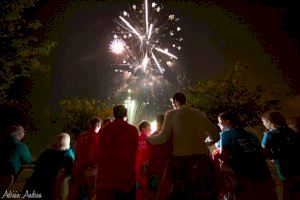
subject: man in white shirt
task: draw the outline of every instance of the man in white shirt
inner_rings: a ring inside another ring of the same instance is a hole
[[[206,138],[210,137],[214,142],[217,138],[218,132],[216,128],[203,112],[199,110],[191,108],[186,105],[186,98],[184,94],[180,93],[176,93],[172,99],[174,109],[167,111],[165,115],[165,120],[160,133],[155,135],[151,135],[147,137],[147,141],[151,144],[155,145],[164,143],[167,141],[171,134],[173,134],[173,156],[171,162],[172,168],[173,184],[172,199],[214,199],[216,194],[216,186],[214,174],[214,170],[208,147],[205,142]]]

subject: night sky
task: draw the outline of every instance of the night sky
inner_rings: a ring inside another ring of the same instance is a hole
[[[297,30],[297,16],[292,9],[293,5],[284,3],[284,1],[269,1],[221,0],[219,1],[198,1],[198,3],[191,1],[182,2],[178,1],[166,1],[162,3],[166,8],[161,12],[171,12],[180,18],[183,36],[182,49],[176,54],[179,58],[173,66],[167,69],[163,77],[165,82],[152,88],[140,84],[136,84],[131,95],[140,101],[150,103],[145,110],[151,116],[170,108],[169,98],[174,92],[183,90],[187,85],[196,83],[200,80],[205,80],[213,78],[223,73],[226,66],[240,62],[247,63],[250,69],[256,73],[255,80],[267,88],[285,91],[278,79],[278,68],[298,94],[300,90],[297,81],[300,66],[299,41]],[[143,1],[104,1],[68,1],[48,0],[41,3],[37,12],[37,16],[43,23],[46,36],[51,40],[55,40],[59,43],[45,62],[53,66],[53,73],[51,97],[49,101],[54,106],[59,99],[65,98],[86,97],[104,100],[110,99],[114,103],[123,103],[128,93],[120,93],[120,89],[124,87],[124,81],[119,73],[115,73],[115,56],[108,51],[109,44],[112,38],[116,25],[115,19],[134,4],[141,6]]]

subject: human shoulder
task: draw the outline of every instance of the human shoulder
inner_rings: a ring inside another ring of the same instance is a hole
[[[70,148],[66,150],[65,151],[65,155],[66,157],[70,157],[72,160],[73,162],[75,159],[75,155],[74,151]]]
[[[137,127],[128,123],[127,123],[129,127],[131,130],[132,131],[138,133],[138,131]]]
[[[202,111],[198,109],[192,108],[192,110],[203,117],[207,117],[207,115]]]
[[[27,151],[28,150],[28,146],[24,143],[20,141],[17,141],[16,144],[16,148],[22,151]]]
[[[207,115],[202,111],[198,109],[187,106],[186,109],[193,113],[199,117],[203,118],[207,118]]]
[[[177,109],[169,109],[171,110],[167,110],[165,113],[165,117],[168,116],[172,115],[173,113],[177,111]]]
[[[268,130],[264,132],[263,137],[264,139],[268,139],[266,138],[270,139],[277,138],[278,135],[279,137],[279,130],[275,129],[277,130]]]
[[[52,158],[55,153],[56,155],[56,150],[52,148],[48,148],[43,151],[42,152],[39,157],[39,161],[40,160],[42,159],[43,161],[46,157],[47,158],[51,157]]]
[[[233,135],[237,135],[237,133],[236,129],[232,128],[228,129],[227,129],[220,132],[220,136],[221,138],[235,136]]]

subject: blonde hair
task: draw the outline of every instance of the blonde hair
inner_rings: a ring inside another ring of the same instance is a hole
[[[59,134],[56,138],[55,143],[54,145],[56,149],[62,151],[66,150],[70,148],[70,135],[67,133],[63,133]]]

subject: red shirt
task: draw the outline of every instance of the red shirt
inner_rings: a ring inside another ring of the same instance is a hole
[[[147,160],[148,162],[148,145],[146,141],[146,139],[147,135],[143,133],[141,133],[141,135],[139,137],[139,144],[138,148],[137,157],[136,161],[137,165],[141,165],[145,163]]]
[[[149,161],[148,154],[148,145],[146,141],[147,134],[146,136],[146,134],[142,132],[140,136],[139,137],[139,143],[137,155],[136,162],[136,177],[138,182],[144,186],[142,187],[146,187],[146,176],[141,173],[143,173],[142,171],[143,165],[144,165]]]
[[[79,135],[76,141],[76,146],[75,153],[76,157],[75,164],[76,167],[81,167],[97,163],[97,158],[96,154],[97,152],[98,140],[99,134],[95,133],[94,130],[89,130]]]
[[[157,174],[160,178],[162,176],[164,169],[168,160],[172,155],[172,135],[165,144],[155,145],[148,144],[149,158],[150,165],[149,172],[150,174],[153,173]],[[158,131],[157,131],[152,134],[158,134]]]
[[[135,188],[135,183],[136,179],[135,170],[136,155],[137,153],[139,140],[138,131],[136,127],[127,123],[126,121],[119,119],[115,119],[114,121],[108,124],[100,131],[99,146],[98,151],[99,155],[98,160],[98,166],[97,189],[101,190],[105,189],[112,190],[119,190],[124,192],[128,192]]]
[[[170,169],[170,161],[167,169],[167,163],[170,158],[171,158],[172,154],[172,135],[171,135],[167,142],[163,144],[157,145],[152,145],[148,143],[148,147],[149,161],[150,164],[148,172],[148,179],[154,174],[158,176],[158,181],[157,186],[158,188],[156,190],[150,189],[147,191],[147,195],[148,199],[157,199],[155,198],[162,199],[167,199],[170,197],[170,193],[172,186],[171,174]],[[157,131],[152,134],[158,134],[159,131]],[[159,198],[158,197],[158,192],[159,194]]]
[[[88,176],[84,176],[87,169],[92,168],[90,169],[96,168],[97,164],[97,150],[99,134],[95,133],[93,129],[91,129],[79,135],[76,141],[75,154],[75,159],[73,171],[73,178],[70,187],[70,191],[68,199],[73,199],[78,198],[80,185],[87,182],[91,183],[91,185],[95,185],[95,175]]]

